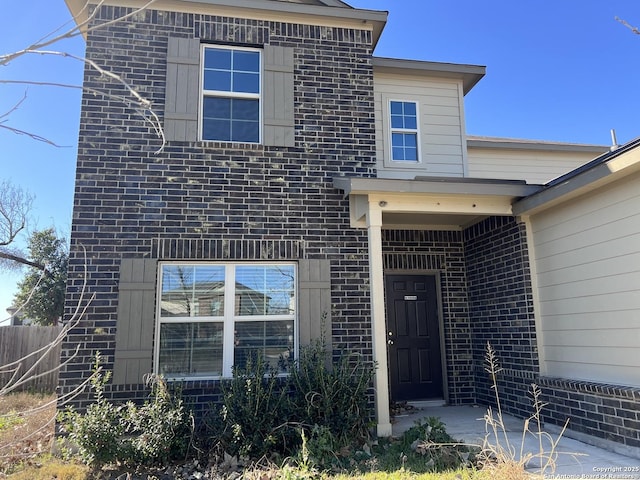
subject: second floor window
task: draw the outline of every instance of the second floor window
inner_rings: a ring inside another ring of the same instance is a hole
[[[397,101],[390,101],[391,149],[391,157],[393,161],[419,162],[418,141],[418,120],[417,105],[415,102]]]
[[[203,46],[202,97],[202,140],[256,143],[260,142],[261,126],[261,57],[260,50],[236,47]]]

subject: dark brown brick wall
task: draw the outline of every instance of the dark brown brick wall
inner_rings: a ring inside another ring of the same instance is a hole
[[[636,448],[640,447],[640,388],[636,388],[605,384],[556,378],[543,378],[539,380],[543,394],[543,399],[548,405],[543,411],[543,421],[553,424],[563,426],[565,421],[569,419],[568,428],[574,431],[623,444],[627,446]]]
[[[61,392],[68,392],[90,373],[92,355],[100,349],[109,369],[113,361],[117,303],[118,267],[121,257],[145,256],[172,257],[171,241],[183,259],[273,259],[326,258],[332,261],[333,344],[336,350],[359,351],[371,358],[370,326],[366,232],[349,228],[348,203],[339,191],[332,188],[331,177],[342,175],[375,176],[373,82],[371,62],[372,38],[368,31],[155,11],[147,11],[127,20],[88,34],[86,56],[120,76],[153,102],[155,112],[163,112],[167,36],[201,37],[204,41],[295,46],[295,148],[282,148],[209,142],[170,142],[161,154],[153,154],[160,144],[149,125],[116,98],[88,92],[83,94],[71,243],[70,272],[67,299],[67,318],[78,304],[82,287],[96,296],[63,347],[63,361],[69,358],[75,345],[80,345],[79,355],[60,371]],[[110,95],[126,94],[123,86],[87,68],[84,85]],[[139,398],[144,388],[136,385],[114,389],[112,396]],[[96,18],[99,23],[127,12],[123,8],[103,7]],[[205,400],[212,392],[209,386],[198,383],[186,386]],[[75,402],[80,406],[86,404],[84,396]]]
[[[492,217],[465,230],[464,235],[466,268],[468,285],[470,321],[473,340],[473,364],[476,399],[479,404],[494,405],[494,391],[490,389],[489,377],[485,369],[485,357],[487,341],[495,350],[502,369],[498,377],[498,390],[504,411],[524,418],[531,414],[528,392],[531,384],[535,382],[539,372],[532,291],[525,228],[511,217]]]

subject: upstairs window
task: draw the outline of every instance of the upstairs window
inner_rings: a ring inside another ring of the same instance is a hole
[[[204,46],[202,53],[202,140],[260,143],[261,131],[261,52],[257,49],[217,46]]]
[[[396,101],[390,101],[391,149],[391,157],[393,161],[410,162],[419,162],[418,137],[418,115],[416,102]]]

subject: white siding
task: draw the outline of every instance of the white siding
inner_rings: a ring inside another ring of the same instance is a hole
[[[470,147],[468,151],[468,158],[469,176],[475,178],[484,178],[518,180],[525,180],[531,184],[544,184],[590,161],[598,155],[594,153],[546,151],[542,150],[512,149],[497,149]]]
[[[539,301],[542,370],[545,375],[640,387],[640,174],[636,173],[622,180],[531,218],[534,258]]]
[[[417,176],[450,176],[463,177],[465,172],[466,150],[464,135],[463,102],[462,86],[460,81],[437,78],[416,78],[399,75],[374,73],[377,159],[378,178],[400,178],[411,179]],[[418,103],[420,144],[420,164],[411,164],[404,162],[391,162],[390,155],[388,113],[390,100],[413,101]]]

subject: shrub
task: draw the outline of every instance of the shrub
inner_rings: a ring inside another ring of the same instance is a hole
[[[62,431],[68,433],[69,438],[78,448],[78,453],[83,462],[89,465],[99,467],[104,464],[114,462],[120,457],[121,448],[120,443],[125,431],[125,426],[121,420],[123,407],[113,405],[104,398],[104,388],[110,377],[110,372],[103,374],[99,365],[100,359],[98,355],[94,368],[94,372],[91,379],[91,385],[96,399],[87,409],[86,414],[80,414],[71,407],[60,413],[58,419],[61,424]]]
[[[278,373],[267,364],[260,355],[249,359],[244,367],[234,367],[232,380],[222,383],[223,405],[219,411],[218,422],[214,425],[218,442],[227,454],[258,458],[271,453],[285,453],[292,447],[287,443],[292,437],[292,432],[288,428],[289,414],[288,383],[286,378],[279,378]]]
[[[281,376],[259,356],[251,359],[243,368],[234,368],[232,379],[222,384],[223,404],[211,425],[215,442],[227,454],[257,459],[267,455],[295,456],[304,437],[310,464],[323,467],[336,458],[335,451],[355,443],[361,445],[368,437],[370,422],[372,414],[367,395],[373,375],[373,366],[356,355],[344,356],[330,368],[324,343],[320,341],[301,349],[300,358],[280,366],[290,374]]]
[[[96,399],[87,409],[86,413],[82,414],[70,407],[60,414],[59,418],[63,431],[67,432],[70,440],[77,445],[80,457],[87,464],[97,468],[105,464],[114,463],[135,466],[165,463],[171,459],[185,457],[188,448],[192,429],[192,418],[186,411],[180,398],[175,398],[169,393],[166,383],[161,377],[155,376],[151,377],[151,391],[148,399],[139,407],[132,402],[121,405],[115,405],[104,399],[104,387],[110,377],[110,372],[102,374],[98,357],[91,382]]]
[[[293,394],[292,401],[294,418],[311,430],[309,438],[314,439],[313,430],[315,426],[328,429],[337,443],[342,446],[365,441],[368,437],[371,424],[372,412],[367,393],[371,387],[374,370],[373,365],[357,354],[344,355],[328,369],[328,354],[324,342],[320,340],[301,350],[299,359],[290,369],[290,381]],[[327,438],[326,432],[321,437]]]

